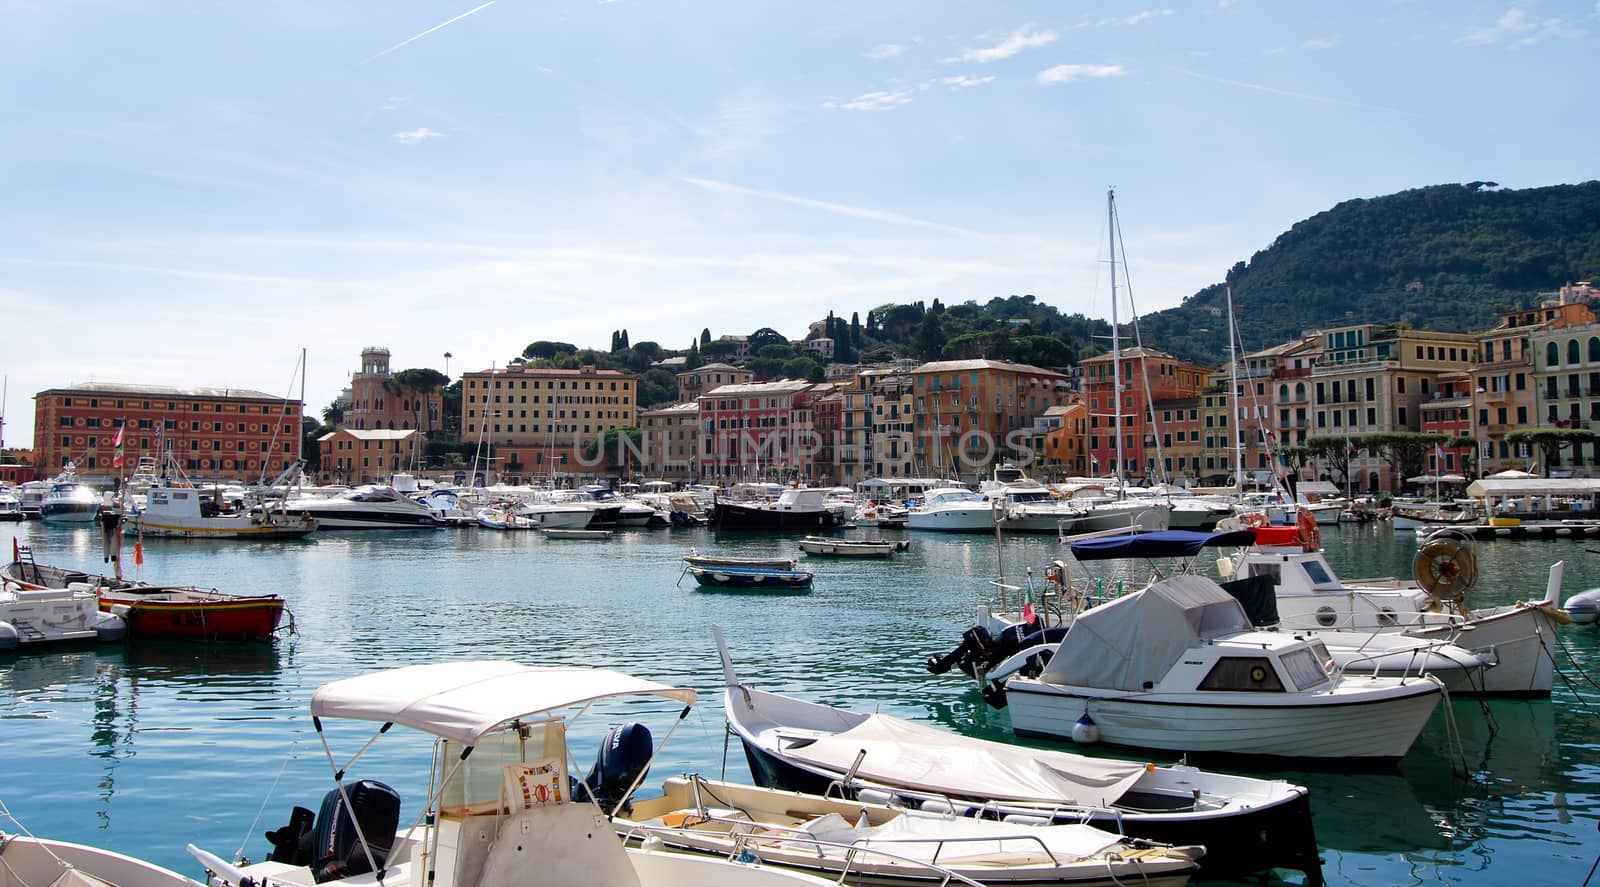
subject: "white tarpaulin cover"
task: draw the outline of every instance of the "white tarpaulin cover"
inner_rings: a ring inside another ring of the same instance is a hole
[[[977,796],[1016,801],[1110,805],[1146,772],[1143,764],[1034,749],[965,737],[876,713],[854,727],[806,745],[784,749],[787,757],[839,772],[848,770],[862,750],[866,753],[856,774],[863,780],[958,796]]]
[[[801,828],[821,841],[866,848],[878,848],[899,856],[950,866],[960,864],[1012,865],[1039,864],[1053,857],[1056,862],[1070,862],[1092,857],[1120,844],[1122,837],[1089,825],[1075,824],[1045,826],[1016,825],[968,817],[951,817],[908,811],[879,826],[856,827],[834,812],[809,822]],[[795,842],[797,849],[808,849],[808,845]]]
[[[1192,575],[1177,575],[1144,590],[1092,608],[1077,616],[1058,650],[1038,679],[1044,683],[1139,692],[1146,689],[1145,682],[1159,683],[1185,651],[1200,644],[1204,638],[1252,630],[1247,616],[1240,603],[1208,578]]]
[[[326,684],[313,694],[312,715],[396,723],[469,745],[497,727],[517,719],[612,696],[657,695],[688,704],[696,700],[695,690],[651,682],[612,670],[571,667],[533,667],[507,661],[466,661],[413,666],[381,671]]]

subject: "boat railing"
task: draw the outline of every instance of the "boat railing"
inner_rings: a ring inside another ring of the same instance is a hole
[[[906,874],[926,883],[961,884],[971,887],[984,887],[983,883],[939,865],[936,861],[945,843],[1026,841],[1037,844],[1055,866],[1061,865],[1046,843],[1036,836],[957,838],[916,838],[872,839],[876,842],[903,844],[936,842],[933,862],[854,842],[848,844],[819,838],[799,827],[760,823],[750,818],[721,816],[709,811],[695,813],[693,824],[680,827],[638,824],[622,836],[625,842],[634,843],[653,836],[667,843],[692,843],[692,839],[672,840],[673,835],[704,837],[704,831],[696,827],[711,824],[727,825],[729,829],[725,836],[731,845],[726,857],[731,860],[761,859],[762,852],[810,849],[819,860],[831,855],[840,861],[839,883],[850,883],[852,877],[861,878],[871,874],[856,868],[875,862],[885,862],[920,870],[922,875]],[[755,827],[761,831],[743,831]]]
[[[1377,677],[1385,660],[1393,662],[1392,658],[1398,651],[1387,651],[1377,650],[1369,653],[1363,652],[1333,669],[1336,677],[1340,675],[1356,675]],[[1429,654],[1442,651],[1452,644],[1452,640],[1440,640],[1435,642],[1423,643],[1405,652],[1410,654],[1411,663],[1401,670],[1400,675],[1401,680],[1426,678],[1430,673],[1425,660]],[[1366,667],[1370,665],[1370,675]],[[1374,632],[1373,637],[1377,636],[1378,632]]]

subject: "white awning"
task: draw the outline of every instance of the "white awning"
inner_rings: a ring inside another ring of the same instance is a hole
[[[688,704],[695,701],[695,691],[636,678],[613,670],[572,667],[533,667],[507,661],[465,661],[401,667],[328,683],[316,691],[312,700],[312,716],[396,723],[472,746],[484,735],[511,721],[612,696],[656,695]]]
[[[1111,805],[1145,772],[1144,764],[1019,746],[966,737],[881,714],[873,714],[853,728],[784,750],[787,756],[835,771],[847,771],[865,751],[856,774],[864,780],[890,785],[906,786],[951,795],[977,795],[1024,802]]]
[[[1542,496],[1575,497],[1586,497],[1600,495],[1600,479],[1584,478],[1550,478],[1528,477],[1524,478],[1492,476],[1475,481],[1466,489],[1469,496],[1477,497]]]

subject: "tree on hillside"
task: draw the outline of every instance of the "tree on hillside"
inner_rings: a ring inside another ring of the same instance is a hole
[[[814,382],[820,382],[824,378],[825,373],[821,366],[812,358],[804,356],[799,356],[783,362],[781,372],[782,378],[803,379]]]
[[[755,353],[758,358],[773,360],[787,360],[797,356],[798,350],[789,344],[781,344],[773,343],[761,346]]]
[[[703,359],[709,362],[725,361],[730,359],[738,352],[738,344],[728,340],[715,340],[702,343],[700,352]]]
[[[749,337],[749,343],[752,353],[758,353],[763,346],[774,344],[788,345],[788,339],[780,333],[771,328],[763,327],[752,333]]]
[[[928,361],[938,360],[946,343],[946,339],[938,314],[930,312],[925,314],[922,322],[916,334],[915,347],[919,356]]]
[[[522,353],[522,357],[529,359],[550,359],[562,354],[572,354],[578,350],[576,346],[565,342],[554,342],[541,340],[529,344]]]
[[[858,312],[853,312],[850,323],[850,338],[852,349],[859,349],[863,343],[861,338],[862,330]]]
[[[1561,465],[1561,452],[1577,444],[1586,443],[1596,439],[1595,432],[1584,429],[1554,429],[1539,428],[1510,431],[1505,436],[1506,444],[1537,447],[1541,453],[1541,472],[1544,477],[1550,477],[1551,469]]]
[[[637,376],[637,406],[642,409],[647,409],[674,404],[677,398],[677,377],[670,371],[661,367],[650,367]]]
[[[700,345],[702,349],[712,341],[712,338],[708,327],[703,329],[700,335]]]
[[[442,373],[431,368],[414,368],[398,371],[385,380],[384,387],[392,393],[398,393],[403,388],[409,388],[418,392],[429,393],[439,390],[449,383],[449,379]]]
[[[685,369],[691,370],[700,367],[703,363],[698,345],[698,340],[692,339],[691,344],[685,355]]]

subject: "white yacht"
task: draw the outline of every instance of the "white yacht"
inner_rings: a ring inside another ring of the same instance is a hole
[[[389,485],[364,485],[321,498],[292,498],[285,503],[285,512],[314,519],[318,528],[324,531],[386,529],[434,529],[443,525],[429,507],[407,497]]]
[[[1020,736],[1055,737],[1148,749],[1360,761],[1394,760],[1404,756],[1427,722],[1443,693],[1435,679],[1355,676],[1331,670],[1329,651],[1320,639],[1253,629],[1241,604],[1211,580],[1182,574],[1079,614],[1054,655],[1037,678],[1013,677],[1005,684],[1014,731]]]
[[[923,503],[907,512],[907,529],[960,533],[994,532],[997,510],[989,499],[960,487],[947,487],[929,490],[925,495]]]
[[[0,521],[21,521],[25,519],[20,498],[10,486],[0,486]]]
[[[584,491],[596,501],[604,506],[614,505],[620,506],[614,522],[619,526],[646,526],[652,523],[656,516],[656,509],[623,496],[618,492],[606,486],[597,484],[585,487]]]
[[[1082,519],[1082,512],[1062,503],[1051,490],[1023,473],[1020,468],[1008,464],[995,467],[993,479],[981,484],[981,493],[1001,508],[1004,522],[1003,529],[1008,532],[1059,534],[1077,532],[1077,525]]]
[[[55,523],[92,523],[98,516],[101,506],[101,501],[91,488],[78,480],[73,462],[68,461],[61,473],[54,478],[40,501],[40,516],[43,521]]]
[[[517,509],[516,514],[536,521],[539,527],[545,529],[582,529],[588,527],[595,516],[595,509],[585,502],[577,501],[560,501],[556,499],[544,497],[536,497],[522,503]]]

